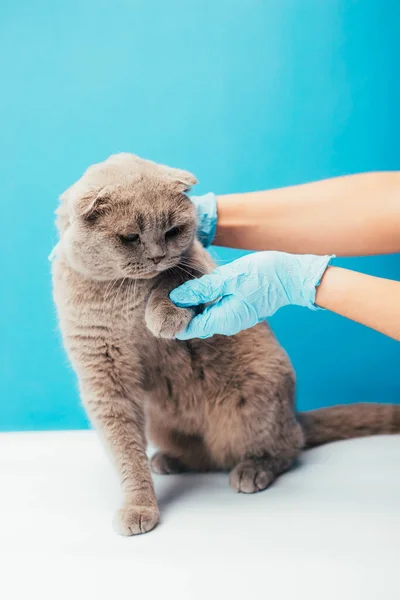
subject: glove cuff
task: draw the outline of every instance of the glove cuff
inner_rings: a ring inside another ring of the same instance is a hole
[[[217,205],[215,193],[208,193],[200,197],[198,196],[189,196],[196,206],[198,219],[198,228],[197,233],[199,240],[205,248],[206,247],[210,246],[215,239],[218,215],[217,212]],[[201,203],[196,201],[201,198]]]
[[[316,270],[314,273],[312,278],[306,282],[306,293],[310,300],[308,307],[312,310],[325,310],[315,304],[316,289],[320,284],[323,276],[326,270],[336,256],[334,254],[330,256],[325,256],[315,257],[319,259]]]

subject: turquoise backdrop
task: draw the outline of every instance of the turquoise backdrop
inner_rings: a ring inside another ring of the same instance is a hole
[[[52,218],[59,194],[91,164],[122,150],[193,171],[201,182],[196,192],[238,192],[294,184],[353,172],[400,168],[400,3],[396,0],[120,0],[108,2],[101,0],[25,0],[0,3],[1,123],[0,150],[1,189],[1,371],[0,430],[82,428],[88,425],[79,404],[74,376],[62,350],[53,308],[47,255],[56,239]],[[331,314],[288,308],[270,320],[274,329],[291,356],[298,373],[300,408],[308,408],[340,402],[369,401],[400,402],[400,344]],[[400,278],[400,256],[342,260],[342,265],[390,278]],[[225,260],[235,258],[235,252],[218,251]]]

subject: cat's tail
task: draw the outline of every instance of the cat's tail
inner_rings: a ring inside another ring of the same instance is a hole
[[[358,403],[350,405],[341,405],[298,413],[297,418],[302,427],[305,438],[305,449],[335,441],[375,435],[400,433],[400,405],[369,403]]]

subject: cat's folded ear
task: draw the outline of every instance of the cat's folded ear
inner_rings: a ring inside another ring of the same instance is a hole
[[[94,220],[108,209],[110,205],[110,198],[105,190],[91,189],[85,192],[75,203],[74,210],[76,216],[83,216],[88,219]]]
[[[109,197],[106,189],[90,188],[83,188],[78,182],[66,190],[60,197],[60,206],[56,212],[59,216],[67,214],[70,220],[76,217],[83,216],[93,220],[107,209],[109,205]]]
[[[162,167],[170,182],[176,191],[183,192],[189,191],[191,187],[198,183],[196,177],[191,173],[187,171],[169,167],[163,165]]]

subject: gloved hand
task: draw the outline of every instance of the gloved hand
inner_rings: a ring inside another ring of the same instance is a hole
[[[316,310],[315,302],[316,288],[333,257],[328,256],[298,255],[267,251],[250,254],[216,269],[212,273],[185,283],[170,293],[170,298],[178,307],[187,307],[217,301],[204,309],[202,313],[194,317],[185,330],[177,335],[177,339],[184,340],[192,338],[208,338],[215,334],[232,335],[251,327],[272,315],[280,308],[290,304],[303,306]]]
[[[217,222],[217,204],[215,195],[212,192],[201,196],[189,196],[196,208],[198,220],[198,236],[200,241],[205,248],[211,245],[215,237]]]

